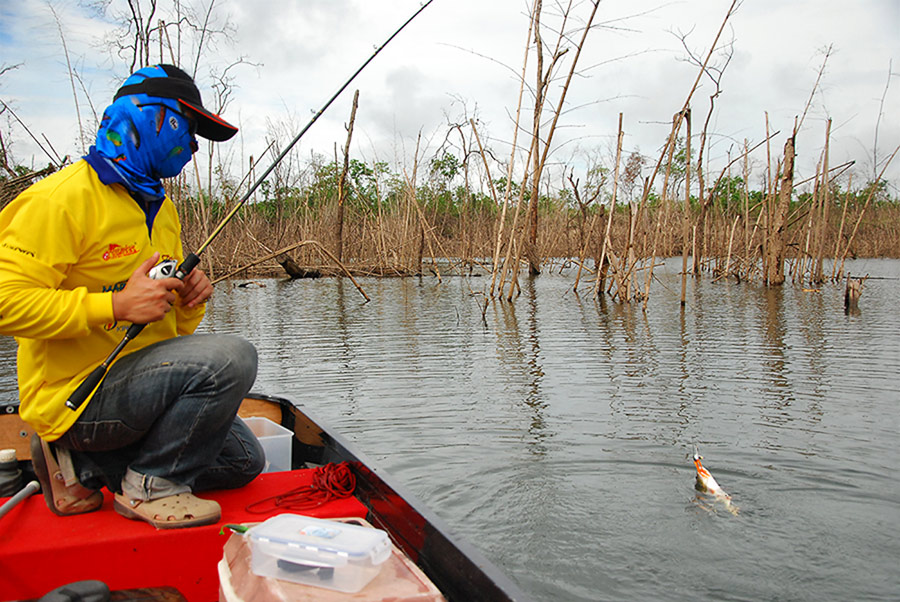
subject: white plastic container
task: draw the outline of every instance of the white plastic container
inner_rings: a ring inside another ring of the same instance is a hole
[[[251,569],[254,574],[349,593],[359,592],[379,573],[384,563],[391,555],[391,543],[386,533],[382,530],[292,514],[280,514],[253,527],[248,531],[251,547]]]
[[[261,443],[265,453],[266,461],[264,472],[270,472],[287,471],[291,469],[292,440],[293,439],[291,431],[265,417],[248,417],[243,420]]]

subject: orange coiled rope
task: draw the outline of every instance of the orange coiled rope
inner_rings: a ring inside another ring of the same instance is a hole
[[[266,498],[248,505],[246,509],[249,513],[262,514],[280,508],[286,510],[307,510],[315,508],[334,500],[350,497],[354,491],[356,483],[355,478],[347,462],[342,462],[338,464],[331,463],[314,469],[312,483],[307,486],[298,487],[287,492]]]

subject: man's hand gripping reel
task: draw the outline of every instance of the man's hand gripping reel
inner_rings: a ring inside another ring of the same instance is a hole
[[[127,330],[125,336],[101,364],[91,372],[72,394],[66,402],[66,406],[71,410],[76,411],[99,385],[112,363],[127,343],[136,337],[146,325],[133,323]],[[190,253],[179,266],[175,260],[165,260],[159,263],[148,272],[149,277],[156,280],[174,277],[183,280],[196,266],[200,260],[196,254]]]

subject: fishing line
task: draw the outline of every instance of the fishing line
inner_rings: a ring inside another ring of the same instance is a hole
[[[356,480],[347,461],[336,464],[331,463],[313,469],[312,484],[297,487],[281,494],[271,496],[250,504],[245,509],[248,513],[259,514],[267,513],[279,509],[283,510],[298,511],[311,510],[331,501],[348,498],[353,495],[356,485]]]
[[[392,34],[378,47],[313,116],[303,128],[279,154],[264,172],[247,191],[195,252],[189,253],[175,271],[174,276],[182,281],[200,263],[200,256],[263,182],[303,136],[348,86],[401,31],[435,0],[427,0]],[[73,411],[78,409],[100,384],[112,363],[125,346],[143,330],[145,324],[132,324],[122,339],[100,366],[93,370],[76,389],[66,402],[66,406]]]

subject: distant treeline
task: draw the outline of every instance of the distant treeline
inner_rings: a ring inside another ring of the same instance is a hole
[[[501,223],[506,234],[526,227],[523,205],[506,207],[479,188],[459,182],[463,165],[450,153],[431,161],[424,183],[414,185],[383,163],[367,164],[358,160],[348,160],[344,186],[340,185],[343,168],[337,161],[312,166],[291,185],[265,182],[203,257],[203,266],[215,276],[239,272],[243,277],[284,273],[281,264],[288,259],[309,274],[339,274],[345,269],[357,274],[392,276],[429,272],[492,271]],[[723,176],[699,198],[692,194],[685,216],[683,198],[666,198],[655,191],[631,198],[620,193],[611,216],[612,189],[609,175],[596,170],[585,186],[570,177],[571,187],[539,196],[538,254],[544,262],[564,258],[582,261],[586,276],[621,269],[631,260],[682,255],[688,239],[691,273],[708,272],[750,280],[761,278],[769,216],[778,191],[752,189],[741,176]],[[884,180],[851,189],[831,180],[827,193],[822,188],[790,195],[783,226],[788,267],[795,280],[816,280],[813,263],[821,258],[872,257],[900,257],[900,201],[890,197]],[[231,207],[226,202],[204,198],[175,186],[171,192],[183,216],[186,249],[198,247]],[[486,188],[510,191],[509,199],[528,198],[532,192],[499,177]],[[241,191],[231,184],[230,197],[238,197]],[[673,177],[673,190],[684,186]],[[336,227],[341,213],[342,229]]]

